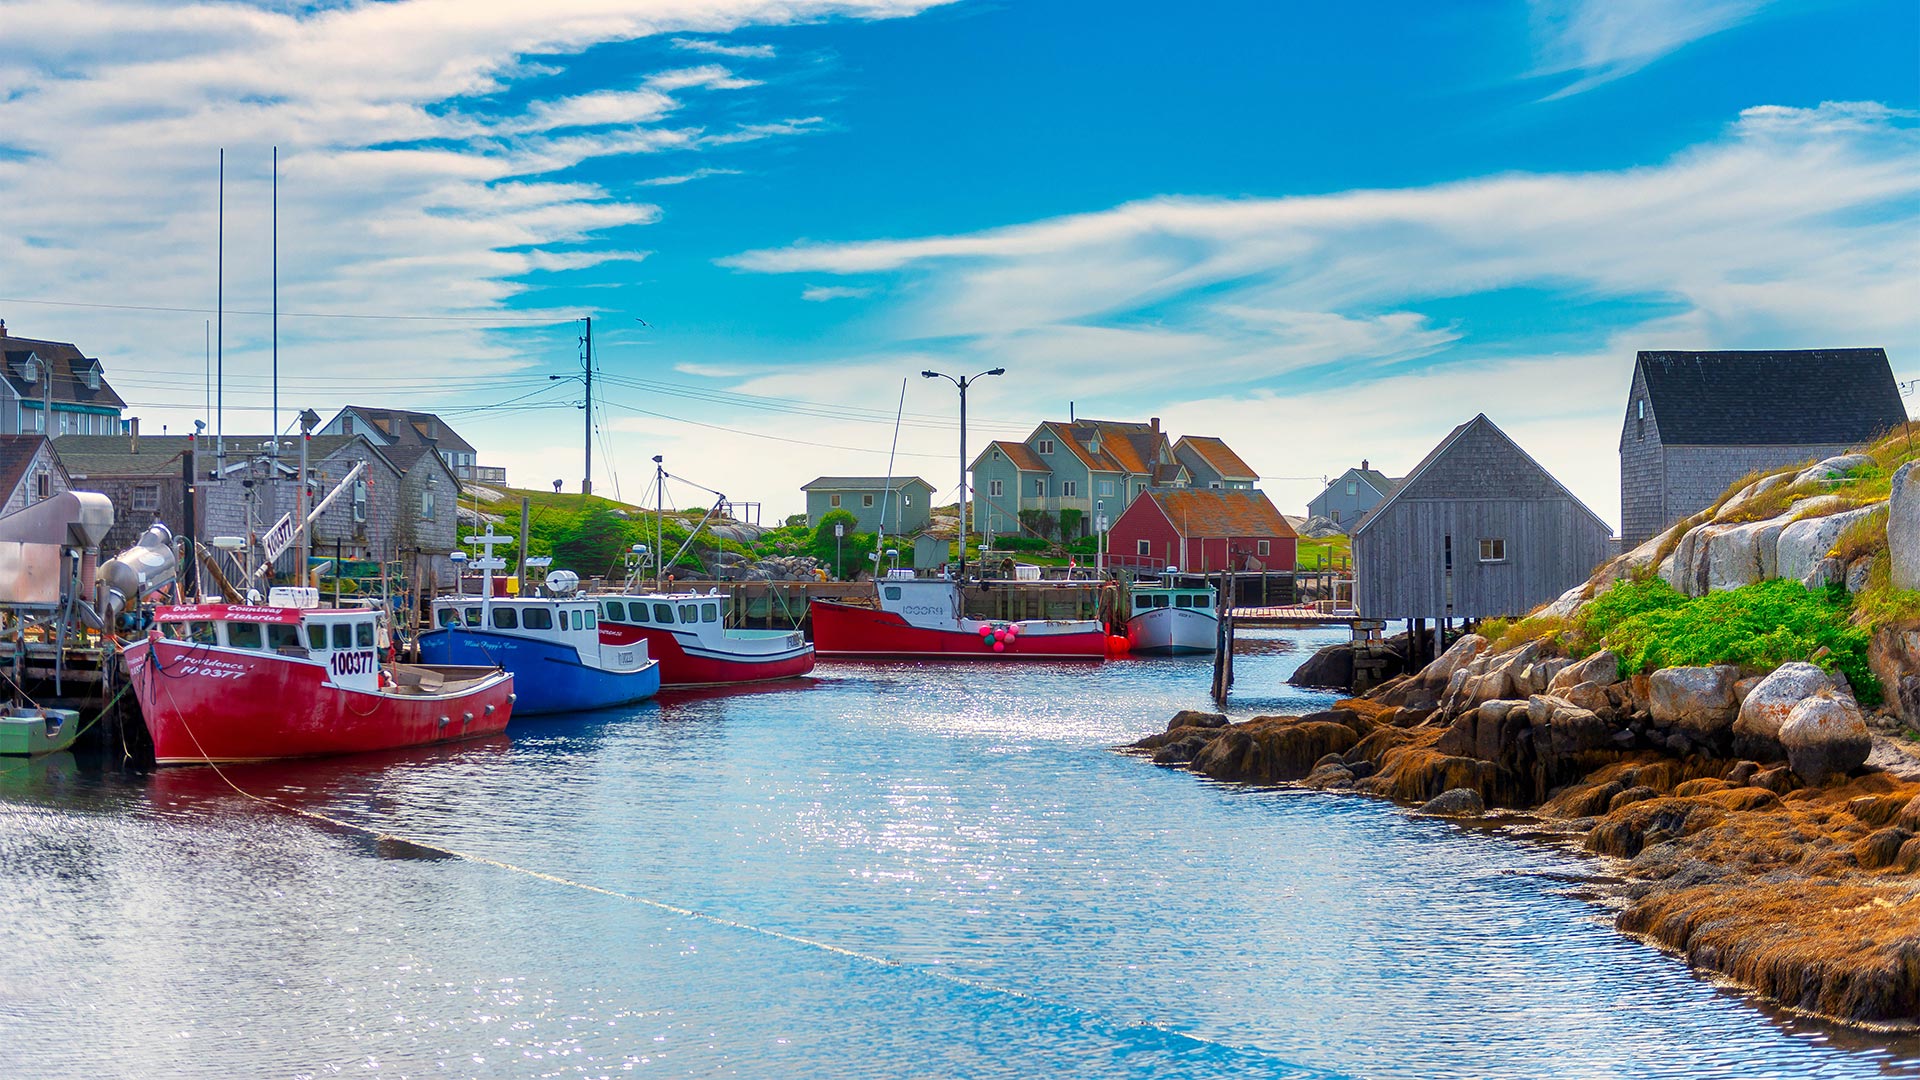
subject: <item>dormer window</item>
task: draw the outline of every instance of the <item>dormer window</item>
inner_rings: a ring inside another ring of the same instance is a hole
[[[89,365],[86,375],[86,384],[90,390],[97,391],[101,388],[102,369],[97,360]]]
[[[40,362],[37,356],[30,355],[20,363],[20,376],[26,383],[37,383],[39,376]]]

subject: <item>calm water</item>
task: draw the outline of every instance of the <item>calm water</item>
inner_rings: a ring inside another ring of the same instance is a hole
[[[1896,1053],[1770,1016],[1690,975],[1683,964],[1621,938],[1560,879],[1588,865],[1570,857],[1406,815],[1374,801],[1213,785],[1108,750],[1163,724],[1174,707],[1205,704],[1206,663],[1138,661],[1098,668],[826,666],[806,688],[667,699],[626,714],[515,722],[508,737],[442,750],[227,771],[236,784],[392,835],[380,839],[252,804],[206,768],[122,776],[63,756],[0,774],[0,902],[10,934],[0,953],[0,1077],[60,1076],[1425,1077],[1869,1076],[1911,1073]],[[1327,700],[1280,684],[1313,638],[1272,636],[1240,659],[1241,711],[1299,711]],[[412,846],[406,839],[439,845],[622,897]]]

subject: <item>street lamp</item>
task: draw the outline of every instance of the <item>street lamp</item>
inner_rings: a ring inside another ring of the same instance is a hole
[[[966,396],[968,387],[981,377],[1005,375],[1005,368],[995,368],[967,377],[958,378],[939,372],[925,370],[921,373],[924,378],[944,378],[955,384],[959,392],[960,501],[959,508],[959,580],[965,582],[965,549],[968,531],[968,463],[966,449]]]

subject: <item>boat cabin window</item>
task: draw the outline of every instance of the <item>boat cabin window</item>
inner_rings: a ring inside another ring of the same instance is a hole
[[[318,623],[308,623],[307,630],[308,648],[315,650],[324,650],[328,648],[328,633],[325,625]]]
[[[530,607],[524,610],[523,623],[524,628],[534,630],[547,630],[553,628],[552,613],[550,609],[543,607]]]
[[[890,600],[899,600],[901,597],[901,588],[898,586],[889,586],[884,588],[885,599]]]
[[[350,625],[343,622],[333,623],[331,632],[332,648],[337,649],[352,649],[352,631]]]
[[[1150,596],[1137,596],[1133,599],[1136,610],[1149,610],[1152,606],[1152,601]]]
[[[1193,604],[1193,596],[1182,594],[1175,597],[1175,607],[1180,608],[1190,608]]]
[[[519,625],[518,613],[515,608],[502,606],[492,609],[492,626],[497,629],[517,629]]]
[[[216,643],[216,625],[209,622],[196,622],[190,624],[190,637],[195,644],[211,645]]]
[[[459,621],[459,614],[457,610],[450,608],[441,608],[438,614],[439,625],[444,628],[456,626]],[[321,628],[315,627],[316,631]]]
[[[624,603],[617,601],[607,601],[603,604],[605,617],[612,621],[621,621],[625,618]]]
[[[262,645],[261,625],[254,623],[234,623],[226,623],[227,642],[230,647],[248,649],[260,649]]]
[[[692,624],[699,622],[699,604],[684,604],[680,606],[679,621],[684,624]]]
[[[356,643],[358,647],[367,648],[373,647],[375,643],[374,625],[370,622],[355,623],[355,631]]]
[[[664,625],[674,623],[673,605],[665,603],[655,603],[653,607],[656,622]]]
[[[591,607],[585,610],[586,629],[593,630],[597,629],[597,617],[596,612]]]
[[[717,621],[718,617],[718,603],[706,603],[701,606],[701,617],[703,622],[711,623]]]
[[[298,625],[271,624],[266,627],[267,637],[267,645],[270,650],[277,651],[285,649],[302,649]]]
[[[636,623],[645,623],[649,621],[647,606],[644,602],[633,602],[629,608],[629,621]]]
[[[1163,594],[1153,597],[1155,608],[1166,608],[1169,606],[1170,598]]]

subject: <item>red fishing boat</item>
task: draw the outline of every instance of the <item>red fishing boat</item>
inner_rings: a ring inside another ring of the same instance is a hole
[[[602,646],[628,646],[644,641],[649,654],[659,661],[662,685],[676,687],[732,685],[796,678],[814,669],[814,649],[799,631],[726,629],[726,598],[717,594],[625,593],[593,596],[600,606],[599,630]]]
[[[492,668],[387,663],[385,629],[378,610],[201,604],[158,607],[150,635],[126,647],[124,656],[131,683],[151,733],[158,765],[225,762],[340,754],[447,742],[497,734],[507,726],[515,698],[512,674]]]
[[[1103,660],[1108,652],[1107,634],[1101,622],[1090,620],[1037,620],[1003,621],[971,619],[962,615],[958,582],[947,579],[915,578],[910,570],[899,570],[875,583],[877,605],[871,607],[817,599],[810,604],[815,648],[820,656],[845,657],[963,660]]]

